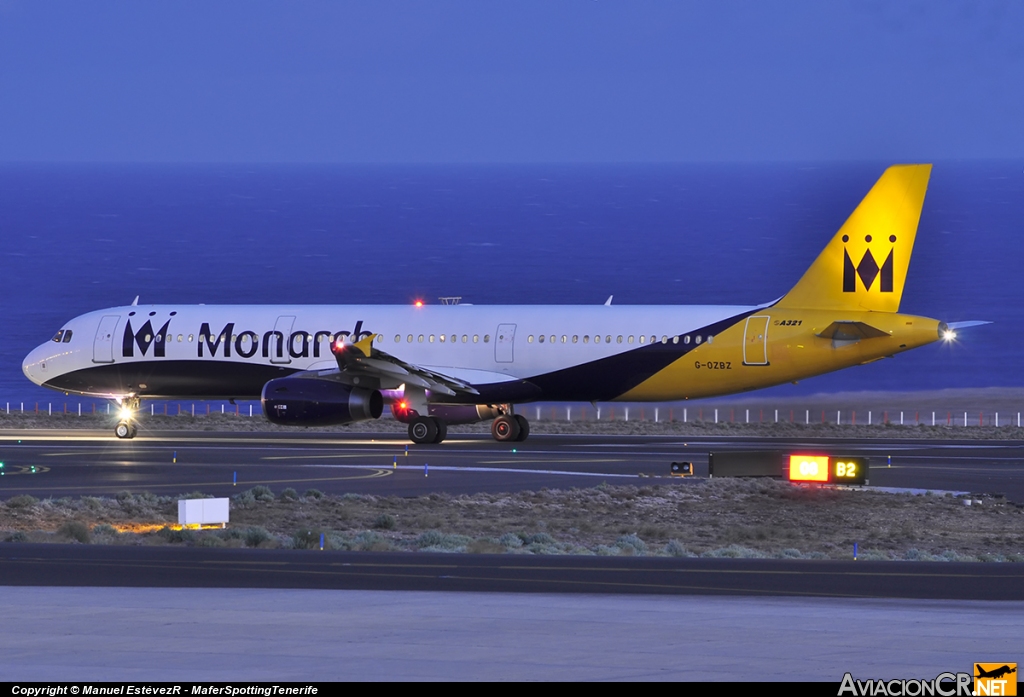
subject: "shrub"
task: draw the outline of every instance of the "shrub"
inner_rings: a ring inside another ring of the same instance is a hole
[[[372,527],[376,529],[380,529],[393,530],[396,526],[396,520],[394,516],[386,513],[382,513],[373,520]]]
[[[67,521],[58,528],[57,533],[61,536],[70,540],[74,540],[83,544],[88,544],[90,540],[90,535],[88,527],[83,523],[79,521]]]
[[[281,498],[285,500],[292,501],[296,501],[300,498],[297,492],[294,488],[289,487],[284,489],[281,493]]]
[[[293,534],[293,545],[295,549],[320,549],[320,538],[321,534],[319,530],[302,529]]]
[[[615,544],[627,554],[642,555],[646,553],[647,548],[646,544],[635,534],[620,536]]]
[[[691,557],[695,555],[688,551],[684,545],[677,540],[671,539],[664,547],[664,553],[669,556],[678,557]]]
[[[242,537],[244,544],[248,547],[257,547],[262,543],[270,539],[271,537],[270,533],[262,527],[256,526],[251,526],[244,530]]]
[[[258,485],[253,487],[249,490],[256,501],[267,502],[271,502],[275,500],[275,496],[270,488],[264,485]]]
[[[303,497],[307,498],[320,499],[324,498],[324,493],[317,489],[313,488],[309,488],[303,493]]]
[[[21,495],[9,498],[6,505],[10,508],[27,508],[35,505],[38,501],[35,497],[28,495]]]
[[[506,548],[513,549],[523,547],[523,539],[517,534],[509,532],[504,534],[498,538],[498,543],[502,545]]]
[[[200,499],[213,498],[213,496],[199,491],[195,491],[193,492],[180,494],[175,498],[180,499]]]
[[[464,551],[468,544],[472,541],[469,537],[462,535],[443,533],[439,531],[434,530],[423,533],[417,537],[414,546],[421,551],[444,552]]]
[[[175,544],[190,543],[194,541],[196,535],[194,531],[186,529],[174,529],[166,526],[158,530],[156,534],[170,543]]]
[[[98,524],[93,527],[92,532],[93,535],[115,537],[119,534],[116,528],[108,524]]]
[[[28,542],[28,536],[24,532],[20,531],[16,531],[7,536],[4,540],[6,542],[15,543],[19,543]]]

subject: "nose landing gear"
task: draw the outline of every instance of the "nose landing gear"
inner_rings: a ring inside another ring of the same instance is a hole
[[[139,409],[141,400],[137,398],[124,398],[121,402],[119,410],[119,415],[120,419],[115,427],[114,432],[115,436],[119,439],[133,439],[137,434],[137,424],[135,420],[135,415]]]

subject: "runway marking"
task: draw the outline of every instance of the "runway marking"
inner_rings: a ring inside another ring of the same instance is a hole
[[[281,484],[306,484],[318,482],[329,482],[368,479],[392,476],[393,472],[390,468],[386,469],[376,466],[367,466],[366,469],[374,469],[372,473],[363,475],[331,477],[278,479],[261,479],[247,480],[241,483],[243,490],[256,485]],[[174,483],[166,484],[142,482],[124,483],[116,485],[123,489],[183,489],[191,487],[201,487],[213,485],[226,485],[228,482],[206,481],[197,483]],[[111,485],[82,485],[80,486],[60,486],[60,491],[111,491]],[[3,487],[0,491],[8,492],[15,491],[37,491],[33,488],[19,487]]]
[[[0,477],[12,476],[28,474],[37,474],[49,472],[50,468],[46,466],[17,465],[10,469],[4,468],[1,472]]]
[[[567,471],[531,469],[503,468],[461,466],[430,465],[428,471],[462,472],[499,473],[538,474],[574,476],[633,478],[638,478],[638,474],[603,473],[595,472]],[[308,467],[343,468],[363,469],[368,468],[379,468],[379,465],[326,464],[306,465]],[[398,465],[397,469],[419,472],[423,471],[423,466],[411,465]],[[397,468],[388,468],[389,472]]]

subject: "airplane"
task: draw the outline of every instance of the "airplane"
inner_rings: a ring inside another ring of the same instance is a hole
[[[491,420],[491,434],[497,441],[522,441],[530,434],[529,422],[514,410],[517,404],[543,401],[658,402],[727,395],[786,383],[881,359],[941,340],[954,340],[957,329],[984,322],[953,323],[898,312],[931,170],[929,163],[888,167],[792,290],[773,302],[747,306],[483,306],[464,304],[382,306],[226,305],[136,305],[108,308],[75,317],[24,359],[23,372],[33,383],[64,392],[112,399],[122,406],[114,435],[130,439],[137,434],[136,414],[143,399],[260,399],[267,420],[289,426],[339,425],[379,418],[387,404],[414,443],[441,443],[449,425]]]

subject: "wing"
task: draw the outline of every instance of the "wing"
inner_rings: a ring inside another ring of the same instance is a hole
[[[464,381],[407,363],[374,347],[373,342],[378,334],[374,334],[354,343],[349,343],[341,339],[331,344],[331,350],[337,361],[340,371],[346,376],[371,378],[380,381],[382,385],[396,387],[402,383],[412,385],[450,396],[461,394],[478,395],[478,391]]]

